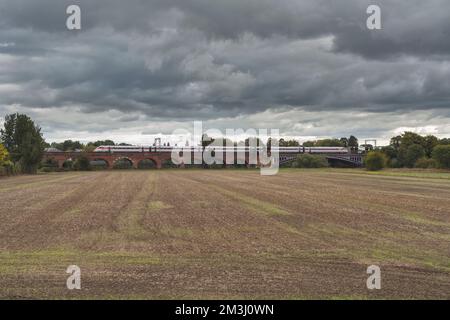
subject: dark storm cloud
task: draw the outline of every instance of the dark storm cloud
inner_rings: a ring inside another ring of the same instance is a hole
[[[450,3],[446,0],[433,0],[429,1],[413,0],[346,0],[342,1],[322,0],[307,0],[303,1],[293,0],[278,1],[266,0],[249,0],[245,1],[237,0],[221,1],[213,6],[209,0],[195,0],[191,1],[180,1],[180,5],[186,14],[183,24],[195,27],[214,37],[237,38],[244,31],[250,32],[261,37],[270,37],[274,35],[282,35],[294,38],[311,38],[329,35],[333,35],[336,52],[351,52],[372,58],[385,57],[404,54],[417,55],[448,55],[450,51]],[[366,29],[366,8],[372,4],[378,5],[382,8],[383,30],[375,33]]]
[[[84,9],[83,24],[86,29],[101,26],[112,26],[116,31],[133,30],[148,33],[163,27],[195,28],[213,38],[236,39],[246,32],[252,33],[260,37],[270,37],[274,35],[281,35],[293,38],[312,38],[329,35],[335,36],[335,47],[336,51],[353,52],[369,57],[383,57],[389,55],[403,54],[422,55],[439,54],[447,55],[450,51],[450,5],[447,0],[431,0],[427,1],[415,0],[346,0],[342,1],[324,0],[212,0],[130,0],[126,2],[118,0],[60,0],[42,0],[38,1],[24,0],[7,1],[3,0],[0,4],[2,15],[1,25],[8,27],[29,28],[51,32],[63,32],[62,26],[65,22],[65,16],[61,14],[69,4],[78,4]],[[375,33],[366,29],[366,9],[371,3],[381,6],[383,17],[383,30]]]
[[[386,113],[433,109],[446,110],[450,99],[450,66],[448,59],[450,52],[450,4],[447,0],[420,1],[416,0],[348,0],[344,1],[318,0],[153,0],[147,1],[91,0],[87,1],[65,0],[0,0],[0,111],[11,110],[11,106],[33,109],[78,108],[79,112],[92,114],[116,110],[127,115],[112,118],[118,123],[137,121],[140,115],[148,119],[217,119],[250,115],[280,108],[321,112],[334,111]],[[82,31],[69,31],[65,29],[66,6],[78,3],[82,9]],[[369,31],[366,27],[366,9],[369,4],[378,4],[382,9],[383,31]],[[92,122],[92,129],[99,125]]]

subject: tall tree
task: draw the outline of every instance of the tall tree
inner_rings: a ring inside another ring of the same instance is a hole
[[[352,134],[349,138],[348,142],[348,146],[356,149],[359,147],[358,139],[354,136]]]
[[[398,157],[398,159],[401,165],[411,168],[414,167],[415,163],[421,158],[425,156],[425,151],[423,147],[419,144],[412,144],[408,146],[402,144],[399,150]]]
[[[19,164],[22,172],[25,173],[35,173],[40,162],[43,156],[45,142],[42,136],[40,127],[34,124],[34,121],[26,115],[17,113],[8,115],[5,118],[4,129],[0,129],[0,136],[4,145],[10,154],[11,159],[14,163]]]
[[[400,146],[402,137],[399,134],[398,136],[392,137],[390,141],[390,145],[395,149],[397,150]]]
[[[427,157],[431,157],[432,155],[433,149],[439,144],[439,140],[436,136],[430,135],[429,135],[424,138],[423,146]]]
[[[449,169],[450,167],[450,145],[439,145],[434,148],[434,149],[432,153],[432,157],[436,160],[439,166],[439,167]]]
[[[409,132],[407,131],[403,133],[401,137],[401,146],[408,147],[414,144],[421,145],[423,148],[425,144],[425,138],[418,134],[413,132]]]
[[[344,147],[348,147],[349,143],[349,139],[345,137],[342,137],[340,140],[340,141]]]

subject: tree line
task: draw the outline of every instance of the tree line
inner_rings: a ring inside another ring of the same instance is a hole
[[[79,141],[66,140],[60,143],[54,142],[50,144],[45,142],[40,127],[34,123],[31,118],[23,114],[16,113],[5,116],[4,128],[0,129],[0,174],[29,173],[36,173],[42,162],[45,148],[55,148],[61,151],[72,151],[91,152],[100,145],[112,146],[117,145],[125,146],[130,145],[125,143],[116,144],[113,140],[100,140],[84,144]],[[422,136],[413,132],[405,132],[401,135],[392,137],[388,146],[381,147],[374,150],[374,146],[368,145],[361,145],[370,151],[366,158],[366,166],[370,169],[376,170],[385,167],[400,168],[404,167],[411,168],[450,168],[450,138],[441,139],[432,135]],[[303,142],[302,146],[309,147],[346,147],[356,150],[360,147],[357,137],[353,136],[348,137],[316,140]],[[324,161],[308,157],[295,160],[294,166],[303,167],[313,166],[318,167],[326,165]],[[233,145],[258,145],[271,144],[271,138],[266,143],[257,138],[248,137],[244,142],[232,142],[226,138],[222,140],[224,144],[229,143]],[[282,138],[278,141],[280,147],[290,147],[301,146],[297,140],[286,140]],[[202,145],[207,146],[216,140],[205,134],[202,138]],[[80,166],[88,166],[88,163],[81,163]]]
[[[366,159],[366,165],[369,169],[378,170],[385,167],[398,168],[435,168],[450,169],[450,138],[440,139],[433,135],[423,136],[413,132],[404,132],[403,134],[391,138],[389,145],[380,148],[369,153]]]

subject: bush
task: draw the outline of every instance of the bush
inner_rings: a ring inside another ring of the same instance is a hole
[[[56,160],[52,159],[48,159],[40,163],[40,171],[43,172],[54,172],[58,170],[58,163]]]
[[[420,168],[425,169],[436,168],[437,166],[436,160],[425,157],[421,157],[415,164],[415,168]]]
[[[72,170],[73,168],[74,163],[73,162],[72,160],[68,160],[64,161],[63,165],[63,169],[66,170]]]
[[[436,162],[438,167],[447,169],[450,168],[450,145],[439,145],[434,148],[432,153],[432,157]]]
[[[292,163],[292,167],[295,168],[321,168],[330,166],[326,158],[318,155],[302,154],[303,155],[298,155],[296,160]]]
[[[387,162],[387,158],[385,154],[381,152],[375,151],[370,151],[365,159],[365,161],[366,169],[370,171],[376,171],[381,170],[386,167]]]
[[[175,164],[171,161],[173,160],[164,160],[162,163],[162,167],[165,168],[176,168],[179,166]]]

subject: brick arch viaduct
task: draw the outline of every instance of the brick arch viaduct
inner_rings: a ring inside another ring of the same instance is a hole
[[[132,164],[133,168],[137,168],[139,163],[144,160],[151,160],[155,165],[158,169],[162,168],[164,161],[171,160],[171,153],[157,152],[145,152],[141,153],[121,152],[116,152],[112,153],[106,152],[91,152],[87,153],[73,152],[47,152],[44,156],[44,160],[52,159],[58,163],[58,167],[62,168],[65,161],[69,160],[73,160],[77,159],[81,155],[85,156],[91,161],[105,161],[108,169],[111,169],[116,161],[123,159],[129,160]]]

